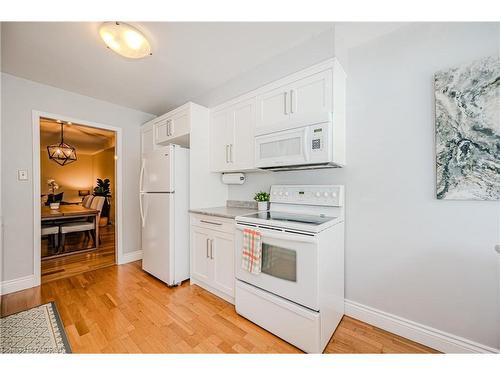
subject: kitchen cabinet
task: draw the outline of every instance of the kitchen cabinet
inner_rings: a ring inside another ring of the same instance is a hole
[[[235,104],[213,113],[211,117],[210,126],[211,168],[212,172],[226,172],[250,170],[254,168],[254,144],[253,140],[254,136],[255,118],[255,98],[251,99]]]
[[[191,103],[188,103],[166,114],[161,116],[154,121],[154,137],[156,145],[166,145],[172,143],[187,147],[189,146],[190,121]]]
[[[208,118],[208,109],[191,102],[189,102],[184,105],[177,108],[142,125],[141,130],[141,149],[143,153],[151,151],[170,144],[176,144],[188,148],[190,147],[190,139],[191,131],[194,126],[207,126]]]
[[[141,127],[141,151],[143,154],[146,153],[153,151],[155,148],[154,139],[154,135],[153,122],[148,122]]]
[[[191,227],[190,231],[191,235],[190,247],[191,259],[191,275],[190,280],[191,284],[196,284],[207,290],[234,304],[234,287],[235,283],[234,266],[234,220],[204,215],[191,214]]]
[[[323,71],[300,78],[293,76],[289,78],[290,82],[284,84],[283,79],[278,83],[279,87],[272,85],[266,90],[257,96],[256,128],[271,128],[291,120],[299,121],[307,116],[312,116],[322,113],[332,112],[333,108],[332,97],[333,92],[332,69],[330,68]]]

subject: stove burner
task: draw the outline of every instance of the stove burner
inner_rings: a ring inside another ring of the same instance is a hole
[[[291,222],[312,225],[320,225],[336,218],[332,217],[310,215],[290,213],[274,211],[267,211],[265,212],[260,212],[253,214],[249,215],[245,215],[245,217],[259,219],[276,221],[287,222]]]

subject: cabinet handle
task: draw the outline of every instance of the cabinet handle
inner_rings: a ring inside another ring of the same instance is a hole
[[[206,258],[209,258],[209,245],[210,239],[207,238],[206,243]]]
[[[294,112],[294,90],[290,90],[290,113],[293,114]]]
[[[167,131],[167,137],[170,136],[170,123],[168,120],[166,125]]]
[[[223,224],[219,222],[215,222],[204,220],[200,220],[200,222],[208,224],[216,225],[220,225],[219,226]]]
[[[288,114],[287,109],[287,92],[284,92],[284,114],[286,115]]]
[[[226,163],[229,163],[229,159],[228,154],[229,145],[227,143],[225,146],[225,153]]]
[[[213,241],[212,239],[208,240],[210,241],[210,259],[214,260],[212,259],[214,259],[213,256]]]
[[[234,163],[233,152],[233,144],[230,144],[229,146],[229,150],[230,162],[233,163]]]

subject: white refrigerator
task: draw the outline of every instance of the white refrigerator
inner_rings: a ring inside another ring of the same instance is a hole
[[[189,217],[188,213],[189,203],[189,150],[176,145],[170,145],[157,150],[143,154],[140,177],[140,208],[142,227],[142,248],[143,252],[142,269],[171,286],[178,285],[189,277]]]

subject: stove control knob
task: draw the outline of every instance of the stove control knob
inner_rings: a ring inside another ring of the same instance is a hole
[[[329,193],[328,192],[324,192],[323,196],[324,194],[324,197],[328,197],[329,195]]]
[[[289,192],[285,192],[285,194],[284,192],[285,196],[289,196]]]
[[[282,196],[283,194],[283,192],[279,192],[279,195]]]
[[[320,197],[321,196],[320,192],[316,192],[315,195],[316,197]]]

